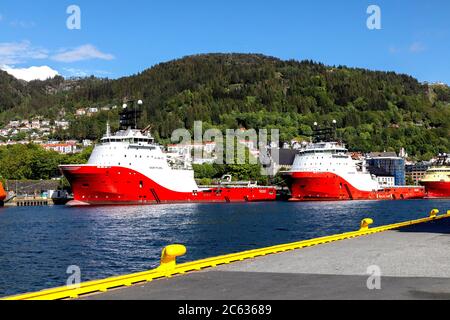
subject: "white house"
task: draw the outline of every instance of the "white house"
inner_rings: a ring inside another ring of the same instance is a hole
[[[395,177],[391,176],[377,176],[377,178],[378,184],[382,187],[394,187],[395,185]]]

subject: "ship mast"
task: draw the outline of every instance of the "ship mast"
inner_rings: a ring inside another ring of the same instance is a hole
[[[141,108],[143,104],[143,100],[139,100],[136,102],[133,100],[131,100],[126,103],[123,104],[123,108],[121,112],[120,113],[120,130],[135,129],[135,131],[138,127],[138,120],[140,117],[142,112]],[[130,107],[129,108],[128,102],[132,106]]]
[[[314,143],[315,142],[327,142],[336,141],[337,139],[337,121],[333,119],[331,127],[319,127],[318,123],[316,121],[314,124],[313,135],[312,135]]]
[[[107,121],[106,128],[106,137],[108,137],[108,139],[111,135],[111,130],[110,126],[109,121]]]

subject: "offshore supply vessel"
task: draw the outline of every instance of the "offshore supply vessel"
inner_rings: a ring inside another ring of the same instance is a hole
[[[447,162],[448,156],[446,154],[438,156],[437,164],[429,169],[427,171],[424,177],[420,182],[421,185],[425,186],[427,198],[450,198],[450,164]]]
[[[326,139],[322,141],[311,142],[298,151],[291,170],[285,173],[291,194],[291,201],[311,201],[346,200],[390,200],[413,199],[421,199],[425,197],[425,191],[424,187],[410,186],[381,187],[375,176],[367,171],[364,161],[359,161],[353,159],[346,148],[342,143]]]
[[[67,205],[103,205],[126,204],[151,204],[197,202],[239,202],[270,201],[276,199],[276,188],[253,185],[240,185],[224,184],[212,187],[199,187],[194,178],[194,171],[189,169],[177,169],[170,166],[162,147],[156,144],[148,129],[138,130],[136,122],[137,114],[136,110],[128,110],[125,104],[121,115],[121,130],[112,135],[108,125],[107,133],[95,147],[87,165],[61,165],[60,170],[70,183],[75,198]],[[130,126],[134,121],[134,129]]]

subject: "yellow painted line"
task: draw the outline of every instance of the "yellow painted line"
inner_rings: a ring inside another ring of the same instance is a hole
[[[149,282],[156,279],[185,274],[189,272],[199,271],[206,268],[213,268],[219,265],[227,264],[248,259],[309,247],[332,242],[359,237],[419,224],[441,219],[450,218],[450,209],[446,214],[438,216],[438,210],[433,210],[430,214],[431,217],[372,228],[368,226],[373,223],[372,219],[364,219],[361,224],[361,230],[350,232],[287,244],[278,245],[265,248],[257,249],[184,263],[176,265],[175,258],[185,253],[185,248],[180,245],[176,245],[170,246],[164,249],[161,261],[161,266],[153,270],[82,283],[76,287],[62,287],[31,293],[4,298],[3,300],[48,300],[69,299],[76,298],[83,295],[101,292],[105,292],[110,289],[134,285],[132,284]]]

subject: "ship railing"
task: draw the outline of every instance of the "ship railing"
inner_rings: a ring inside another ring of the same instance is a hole
[[[235,185],[225,184],[218,184],[216,185],[199,185],[199,188],[210,188],[208,189],[215,188],[246,188],[244,187],[251,188],[269,189],[273,189],[275,187],[271,186],[267,186],[253,185],[255,184],[249,185],[241,185],[233,184]]]
[[[420,186],[411,185],[409,186],[400,186],[394,185],[396,186],[387,186],[381,189],[390,189],[394,188],[398,189],[403,188],[405,189],[410,188],[418,188],[423,189],[426,187]]]

